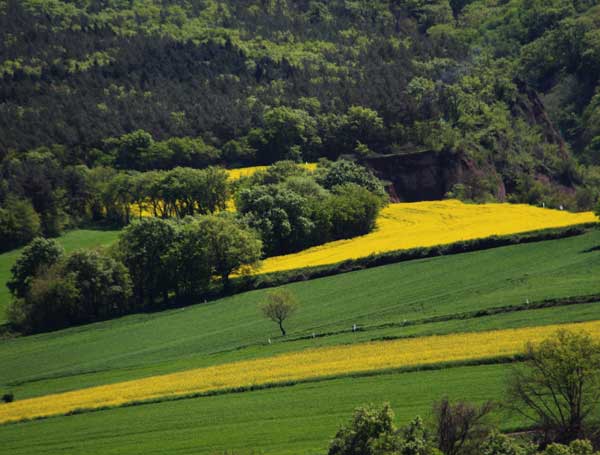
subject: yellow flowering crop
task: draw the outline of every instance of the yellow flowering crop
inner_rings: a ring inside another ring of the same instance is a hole
[[[250,167],[231,169],[227,170],[228,175],[230,180],[237,180],[241,178],[250,176],[259,171],[263,171],[269,168],[267,166],[254,166]]]
[[[600,320],[592,322],[458,334],[325,347],[278,355],[272,357],[242,361],[108,385],[17,401],[0,406],[0,423],[30,418],[64,414],[76,409],[115,406],[140,400],[144,400],[258,385],[332,376],[346,374],[448,362],[470,360],[513,355],[522,352],[526,342],[540,342],[560,328],[590,332],[596,339],[600,339]]]
[[[453,243],[457,241],[488,237],[492,235],[505,235],[542,229],[599,221],[592,212],[578,213],[546,209],[520,204],[465,204],[456,200],[439,201],[391,204],[383,209],[377,222],[376,230],[364,236],[332,242],[292,254],[266,259],[257,273],[266,273],[336,263],[344,260],[364,257],[375,253]]]

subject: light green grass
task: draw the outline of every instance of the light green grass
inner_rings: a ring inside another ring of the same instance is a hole
[[[56,240],[68,251],[83,248],[90,248],[110,244],[115,241],[120,231],[79,230],[73,230]],[[10,269],[20,254],[22,249],[18,249],[6,253],[0,254],[0,325],[6,321],[6,308],[10,298],[10,293],[4,284],[10,279]]]
[[[494,317],[382,330],[292,343],[281,343],[274,324],[262,319],[256,306],[264,298],[264,291],[255,291],[207,304],[150,315],[139,315],[43,335],[7,341],[0,344],[0,387],[16,389],[17,397],[34,395],[186,369],[217,362],[262,356],[313,345],[343,343],[380,337],[497,328],[600,318],[597,305],[499,315]],[[600,244],[600,231],[577,237],[397,264],[289,285],[301,302],[301,308],[289,324],[290,336],[349,328],[353,323],[368,325],[384,322],[410,320],[519,303],[547,298],[600,293],[600,251],[590,251]],[[276,341],[272,347],[266,344],[268,336]]]
[[[172,361],[144,365],[137,367],[113,368],[99,371],[40,379],[20,384],[12,384],[4,388],[11,391],[20,399],[97,385],[123,381],[176,371],[242,360],[247,360],[318,347],[365,342],[390,337],[439,335],[451,333],[525,327],[573,322],[580,322],[600,319],[600,303],[592,303],[526,311],[462,320],[433,323],[412,326],[404,328],[389,328],[353,333],[346,333],[314,339],[304,339],[287,342],[279,342],[272,345],[259,344],[209,355],[192,355]]]
[[[364,378],[349,378],[266,390],[145,405],[4,426],[0,426],[0,453],[13,455],[26,454],[125,454],[129,455],[170,454],[223,454],[226,449],[238,454],[293,455],[325,453],[328,442],[340,425],[348,420],[354,408],[363,404],[389,401],[395,410],[397,424],[404,424],[417,415],[428,416],[433,401],[446,395],[453,399],[467,399],[476,403],[489,399],[502,400],[508,365],[492,366],[460,367],[434,371],[384,375]],[[502,418],[496,413],[496,420],[505,430],[524,423],[518,420]]]

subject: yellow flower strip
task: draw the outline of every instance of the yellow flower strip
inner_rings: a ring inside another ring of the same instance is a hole
[[[546,209],[520,204],[465,204],[456,200],[445,200],[413,203],[401,203],[391,204],[382,210],[375,231],[363,236],[328,243],[296,253],[266,259],[257,273],[267,273],[335,263],[350,259],[365,257],[376,253],[453,243],[458,241],[489,237],[493,235],[506,235],[549,228],[565,227],[570,225],[599,221],[592,212],[578,213]]]
[[[582,323],[545,326],[539,327],[405,339],[310,349],[271,357],[231,363],[79,390],[18,401],[0,406],[0,423],[38,417],[64,414],[77,409],[87,409],[120,405],[137,401],[259,385],[397,368],[440,363],[482,359],[521,353],[526,342],[539,342],[560,328],[575,330],[585,330],[600,340],[600,321]]]

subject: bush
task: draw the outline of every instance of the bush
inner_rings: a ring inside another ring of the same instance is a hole
[[[2,395],[2,401],[5,403],[10,403],[14,401],[14,394],[9,392]]]
[[[64,250],[55,240],[48,240],[40,237],[35,239],[26,247],[23,250],[11,269],[12,276],[7,283],[7,286],[14,298],[24,298],[28,293],[31,281],[40,271],[53,265],[62,257]]]
[[[28,243],[39,234],[41,229],[40,218],[30,201],[26,200],[22,200],[11,197],[8,198],[0,209],[0,252],[7,251],[21,246]]]

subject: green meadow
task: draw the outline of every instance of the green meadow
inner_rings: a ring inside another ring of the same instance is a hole
[[[442,322],[389,327],[380,325],[442,316],[451,317],[459,313],[539,301],[550,298],[600,294],[600,251],[593,249],[600,244],[600,230],[577,237],[494,249],[485,251],[407,262],[288,285],[301,301],[301,309],[289,322],[289,342],[278,336],[277,326],[262,318],[257,309],[266,291],[255,291],[205,304],[153,314],[142,314],[57,332],[5,341],[0,346],[0,388],[13,390],[17,397],[31,396],[187,369],[207,365],[274,354],[309,347],[402,336],[411,336],[589,320],[596,319],[600,312],[594,303],[508,313],[470,319],[453,319]],[[354,323],[366,330],[355,333],[348,331]],[[335,335],[310,337],[339,331],[344,331]],[[292,340],[308,334],[308,339]]]
[[[328,442],[341,424],[346,422],[356,406],[369,403],[378,404],[389,402],[395,411],[397,424],[405,424],[418,414],[427,420],[434,401],[443,397],[481,402],[490,399],[502,401],[508,365],[492,365],[398,374],[386,374],[363,378],[347,378],[266,390],[151,404],[0,426],[0,453],[16,455],[34,454],[55,455],[63,454],[94,455],[100,453],[104,455],[192,454],[196,455],[233,454],[296,455],[325,453]],[[516,428],[527,423],[498,414],[494,416],[503,429]]]

